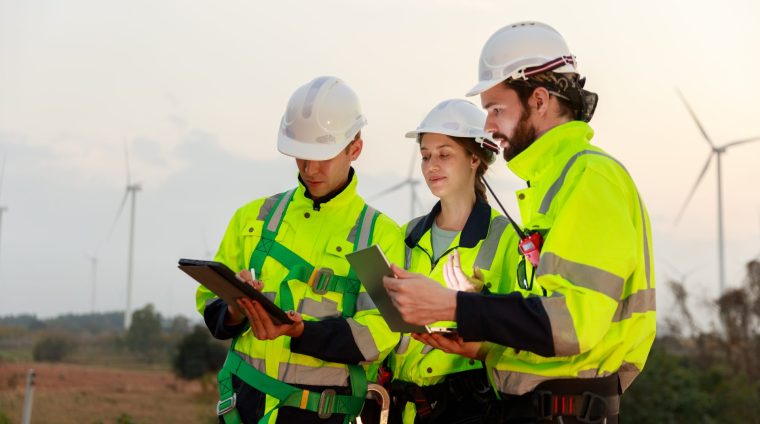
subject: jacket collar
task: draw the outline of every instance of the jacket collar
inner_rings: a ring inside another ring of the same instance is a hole
[[[357,181],[353,167],[349,169],[348,179],[344,186],[317,200],[313,200],[299,173],[298,179],[299,185],[294,196],[297,200],[310,203],[314,211],[319,211],[324,207],[330,208],[343,207],[352,201],[357,195],[356,187]]]
[[[587,123],[580,121],[571,121],[552,128],[536,140],[526,149],[506,164],[517,176],[526,181],[531,181],[539,177],[545,170],[553,168],[557,164],[564,164],[574,154],[587,148],[594,134],[593,130]]]
[[[461,233],[459,247],[471,248],[475,247],[479,241],[484,239],[487,236],[490,225],[491,209],[488,203],[479,197],[477,197],[473,208]],[[421,219],[416,225],[405,240],[406,245],[411,248],[416,246],[425,233],[430,230],[436,217],[441,211],[441,204],[439,200],[428,215]]]

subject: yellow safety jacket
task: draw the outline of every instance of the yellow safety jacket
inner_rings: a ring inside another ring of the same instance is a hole
[[[436,261],[433,255],[431,229],[435,218],[440,211],[440,203],[427,215],[413,219],[402,228],[406,236],[405,243],[405,268],[413,272],[424,274],[444,285],[443,266],[449,259],[448,253],[454,250],[458,250],[463,271],[470,275],[475,265],[479,267],[484,276],[485,290],[496,293],[507,293],[519,290],[515,284],[515,271],[518,260],[517,251],[517,236],[509,225],[507,218],[501,215],[484,201],[478,198],[463,229],[455,238],[447,250]],[[388,363],[392,371],[393,379],[411,383],[421,386],[429,386],[443,382],[447,375],[483,368],[482,362],[434,349],[404,334],[399,344],[388,358]],[[404,422],[412,422],[415,414],[414,405],[408,402],[404,411]]]
[[[655,291],[651,231],[647,211],[630,176],[621,164],[602,150],[590,144],[594,131],[584,122],[572,121],[551,129],[508,163],[509,168],[530,185],[516,194],[525,229],[542,232],[544,240],[535,282],[551,294],[539,299],[551,326],[549,343],[555,353],[548,357],[501,346],[492,346],[486,360],[489,376],[498,392],[517,395],[531,391],[542,381],[559,378],[590,378],[619,373],[622,391],[626,389],[643,368],[655,336]]]
[[[325,203],[317,204],[306,196],[305,187],[301,184],[290,192],[252,201],[238,210],[230,222],[215,258],[236,272],[253,268],[257,278],[264,282],[263,293],[284,309],[293,309],[302,314],[305,324],[303,339],[317,337],[309,334],[311,322],[339,318],[346,319],[354,343],[361,353],[365,370],[372,372],[398,342],[400,334],[391,332],[372,301],[354,275],[344,255],[358,248],[378,243],[390,261],[400,262],[402,257],[401,232],[391,219],[368,206],[356,193],[356,179],[351,171],[351,180],[344,190]],[[349,370],[347,364],[328,361],[291,351],[291,344],[296,340],[284,335],[272,341],[258,340],[248,328],[235,339],[234,350],[246,362],[262,373],[285,383],[315,386],[349,386]],[[281,258],[276,261],[274,251],[260,255],[257,265],[255,250],[287,250],[314,267],[306,272]],[[206,306],[218,300],[214,294],[200,285],[196,294],[197,309],[203,314]],[[265,411],[270,411],[278,405],[278,400],[267,395]],[[274,236],[276,248],[271,247],[272,243],[262,242],[262,233]],[[349,302],[344,299],[351,290],[354,301]],[[276,422],[276,410],[270,417],[269,423]],[[320,340],[320,344],[329,345],[330,340]]]

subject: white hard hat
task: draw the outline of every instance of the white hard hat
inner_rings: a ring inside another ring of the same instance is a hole
[[[278,150],[285,155],[307,160],[329,160],[342,151],[354,138],[367,121],[362,114],[358,98],[354,91],[342,80],[329,76],[322,76],[315,79],[297,89],[290,98],[286,111],[282,118],[278,135]]]
[[[440,103],[431,110],[416,129],[405,134],[407,138],[416,138],[425,133],[436,133],[456,137],[472,138],[476,143],[489,152],[499,154],[498,144],[492,139],[491,134],[484,131],[486,115],[480,108],[468,101],[460,99],[449,99]]]
[[[526,79],[532,75],[548,71],[559,73],[577,73],[575,57],[571,53],[561,34],[548,25],[537,22],[520,22],[503,27],[491,36],[484,46],[480,56],[479,65],[479,82],[465,95],[473,96],[481,93],[508,79]]]

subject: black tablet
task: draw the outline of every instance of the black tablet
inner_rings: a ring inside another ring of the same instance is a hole
[[[247,284],[237,279],[235,273],[225,265],[219,262],[189,259],[179,259],[179,268],[201,284],[206,287],[230,305],[236,305],[236,298],[248,298],[261,304],[269,314],[275,324],[292,324],[293,322],[284,311],[263,294]]]

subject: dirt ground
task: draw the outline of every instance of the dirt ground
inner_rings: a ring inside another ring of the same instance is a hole
[[[36,382],[33,401],[32,423],[54,423],[58,424],[101,423],[135,424],[140,423],[192,423],[209,424],[217,422],[213,409],[215,405],[215,390],[210,379],[203,386],[199,381],[188,382],[178,379],[168,371],[129,370],[68,364],[26,363],[0,363],[0,410],[14,423],[21,422],[27,371],[32,367],[36,373]]]

